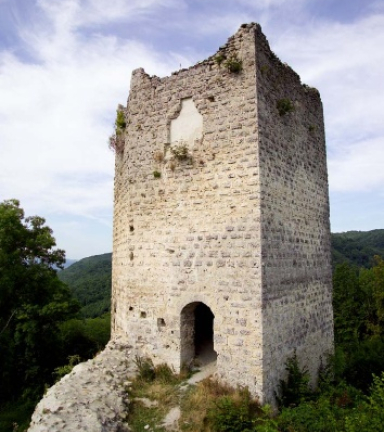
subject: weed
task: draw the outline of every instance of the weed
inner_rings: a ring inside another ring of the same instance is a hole
[[[235,389],[227,385],[211,379],[205,379],[196,386],[190,388],[181,401],[181,417],[179,423],[182,431],[242,431],[251,426],[254,419],[260,410],[256,401],[252,399],[248,390],[239,388]]]
[[[130,403],[130,408],[128,418],[128,422],[133,432],[148,430],[164,431],[165,429],[160,426],[161,421],[169,411],[173,407],[177,405],[179,401],[179,388],[180,378],[172,372],[171,368],[165,364],[161,364],[155,367],[150,359],[137,356],[135,361],[138,371],[137,378],[133,381],[129,391]],[[156,402],[151,404],[146,404],[145,399]]]
[[[125,117],[124,108],[120,105],[116,112],[116,117],[114,125],[114,130],[113,134],[109,137],[108,142],[108,147],[113,151],[117,153],[122,153],[124,146],[124,133],[127,125]]]
[[[164,153],[160,151],[158,151],[154,153],[154,157],[153,155],[155,161],[159,163],[163,162],[164,158]]]
[[[172,147],[171,148],[171,152],[176,159],[181,160],[186,160],[191,158],[191,156],[190,156],[187,144],[183,142],[179,142],[181,143]]]
[[[66,365],[58,367],[54,369],[53,375],[55,378],[55,382],[59,381],[60,379],[72,371],[72,370],[76,364],[80,363],[81,359],[79,355],[75,354],[77,355],[72,355],[68,357],[68,360],[70,362]]]
[[[214,57],[214,60],[218,66],[220,66],[226,58],[227,57],[223,54],[219,54]]]
[[[294,106],[293,102],[289,99],[288,98],[285,98],[278,100],[276,106],[278,110],[280,116],[283,116],[288,113],[294,111]]]
[[[224,64],[228,71],[232,73],[240,73],[242,70],[242,61],[238,59],[234,54],[233,56],[226,60]]]
[[[159,171],[155,170],[154,172],[153,170],[153,174],[154,178],[158,179],[161,178],[161,173]]]
[[[126,129],[126,120],[125,118],[124,111],[118,109],[115,121],[115,125],[116,133],[118,133],[118,131],[122,131]]]
[[[177,381],[177,377],[171,369],[167,364],[159,364],[155,369],[155,373],[156,379],[160,382],[164,384],[173,384]]]
[[[135,364],[138,370],[138,376],[140,380],[146,382],[150,382],[154,381],[155,377],[155,369],[153,363],[151,359],[145,358],[139,356],[135,356]]]
[[[130,427],[132,431],[143,431],[148,430],[165,431],[165,429],[158,427],[163,417],[163,413],[156,407],[147,407],[140,401],[134,400],[130,402],[130,409],[128,417],[128,422]]]

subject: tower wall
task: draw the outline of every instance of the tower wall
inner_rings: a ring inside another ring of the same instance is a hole
[[[319,93],[316,89],[301,84],[299,76],[288,66],[280,62],[271,51],[264,35],[256,29],[257,92],[261,206],[262,293],[263,315],[263,366],[266,398],[271,400],[280,380],[285,374],[285,359],[293,356],[296,349],[301,366],[309,370],[314,385],[322,358],[333,351],[332,280],[328,187],[325,140],[322,105]],[[284,113],[283,106],[290,106],[291,110]]]
[[[155,363],[167,362],[178,371],[181,365],[181,339],[188,336],[181,313],[186,306],[199,302],[208,306],[214,314],[214,348],[217,353],[218,376],[230,382],[248,386],[253,393],[270,400],[278,380],[284,373],[284,360],[296,348],[303,361],[308,359],[311,370],[317,368],[319,355],[332,347],[332,328],[328,191],[321,101],[317,92],[302,86],[297,75],[274,57],[258,25],[244,25],[212,58],[165,78],[150,77],[140,68],[133,72],[130,93],[126,111],[127,124],[124,147],[116,156],[113,268],[113,337],[126,339],[142,355],[151,357]],[[282,98],[293,99],[295,110],[280,117],[275,103]],[[230,72],[221,57],[242,60],[241,73]],[[313,340],[322,338],[315,349]],[[186,136],[181,136],[185,124]]]

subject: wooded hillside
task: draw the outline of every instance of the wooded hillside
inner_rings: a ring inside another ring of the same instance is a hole
[[[84,317],[88,317],[92,318],[97,317],[110,310],[111,296],[111,263],[112,253],[101,254],[85,258],[73,264],[59,273],[59,278],[69,286],[80,303],[82,307],[81,311]]]

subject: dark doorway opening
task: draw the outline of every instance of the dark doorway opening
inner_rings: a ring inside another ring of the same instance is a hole
[[[217,354],[214,349],[214,315],[208,306],[200,302],[194,302],[184,307],[181,313],[181,366],[190,366],[195,362],[200,365],[204,365],[216,360]]]

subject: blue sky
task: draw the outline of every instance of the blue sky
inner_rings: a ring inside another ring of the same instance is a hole
[[[148,73],[164,76],[181,67],[187,67],[215,53],[242,24],[248,22],[260,22],[273,51],[299,74],[304,82],[319,89],[324,104],[331,203],[332,232],[384,228],[384,83],[384,0],[0,0],[0,199],[18,198],[27,215],[43,215],[54,232],[58,246],[66,250],[68,258],[78,258],[112,251],[112,228],[114,155],[108,150],[107,141],[112,129],[117,103],[127,103],[131,70],[143,66]]]

